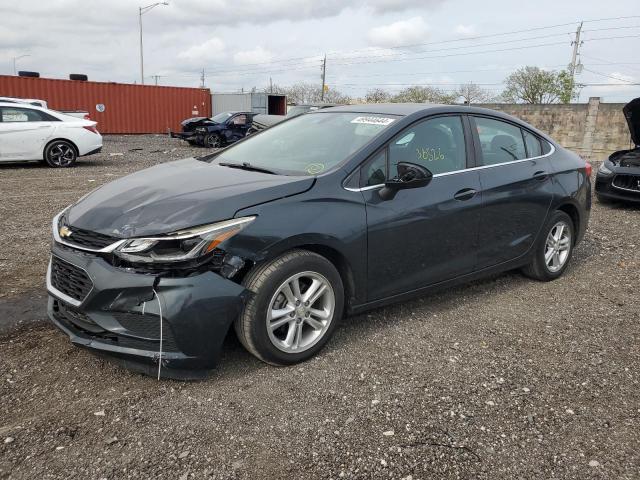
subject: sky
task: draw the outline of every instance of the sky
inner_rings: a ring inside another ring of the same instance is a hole
[[[169,5],[159,5],[142,15],[145,83],[199,87],[203,68],[206,86],[216,93],[265,88],[271,83],[286,86],[297,82],[320,83],[322,58],[327,55],[326,81],[329,87],[358,98],[374,87],[396,92],[409,85],[431,85],[452,92],[460,83],[473,82],[497,95],[502,90],[505,76],[526,64],[552,70],[565,69],[571,60],[573,37],[580,21],[584,21],[579,51],[582,70],[575,79],[583,85],[580,102],[597,95],[610,102],[623,102],[640,95],[640,16],[637,11],[637,0],[539,0],[535,2],[447,0],[168,0]],[[42,77],[67,78],[70,73],[85,73],[90,80],[140,83],[139,20],[138,9],[154,2],[125,0],[0,0],[0,74],[14,74],[14,57],[26,56],[16,59],[17,70],[39,71]]]

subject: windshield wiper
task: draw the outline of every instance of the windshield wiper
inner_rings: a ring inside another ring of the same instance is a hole
[[[221,162],[217,165],[225,166],[231,168],[244,169],[242,170],[254,171],[269,174],[278,174],[271,170],[265,168],[254,166],[247,162],[244,162],[241,164]]]

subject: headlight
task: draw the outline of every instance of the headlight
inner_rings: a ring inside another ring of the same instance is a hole
[[[602,162],[598,170],[601,173],[605,175],[609,175],[613,173],[606,165],[607,161],[606,160]]]
[[[124,260],[134,263],[169,263],[189,261],[205,258],[214,251],[216,247],[224,241],[234,236],[251,223],[257,217],[253,216],[229,220],[212,224],[182,230],[163,236],[144,238],[134,238],[125,242],[115,250],[114,254]]]

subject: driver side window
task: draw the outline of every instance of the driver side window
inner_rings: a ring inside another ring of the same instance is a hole
[[[397,164],[401,162],[408,162],[423,166],[435,174],[444,173],[466,169],[466,153],[464,131],[461,116],[444,116],[426,120],[413,125],[398,135],[389,145],[389,174],[392,179],[397,173]]]
[[[238,115],[232,120],[233,124],[237,126],[242,126],[246,124],[247,120],[247,119],[246,115]]]

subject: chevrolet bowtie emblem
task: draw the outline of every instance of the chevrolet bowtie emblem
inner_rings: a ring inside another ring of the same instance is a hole
[[[59,233],[60,237],[65,238],[71,236],[72,232],[67,226],[63,226],[59,229]]]

